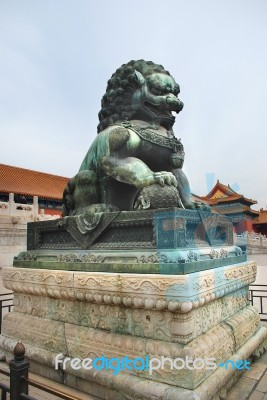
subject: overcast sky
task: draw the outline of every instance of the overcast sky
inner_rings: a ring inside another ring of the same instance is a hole
[[[267,180],[266,176],[267,140],[267,0],[134,0],[0,0],[0,132],[1,136],[0,163],[71,177],[76,174],[87,150],[95,137],[101,98],[105,92],[107,81],[115,70],[123,63],[140,58],[162,64],[174,77],[181,87],[180,99],[185,103],[183,111],[178,115],[174,128],[176,136],[182,139],[186,154],[184,169],[190,181],[192,192],[205,196],[217,179],[232,186],[242,194],[259,201],[255,209],[267,206]]]

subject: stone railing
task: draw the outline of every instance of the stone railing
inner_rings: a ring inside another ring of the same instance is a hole
[[[33,200],[33,204],[29,204],[15,203],[14,198],[14,194],[10,192],[9,197],[9,201],[7,202],[0,202],[0,216],[8,216],[33,217],[37,216],[39,213],[38,200],[38,196],[34,196]]]
[[[263,235],[258,233],[252,232],[247,232],[247,231],[240,234],[235,234],[235,241],[237,245],[246,245],[250,247],[265,248],[267,249],[267,239],[266,235]]]
[[[40,221],[60,218],[60,214],[56,215],[45,214],[45,209],[39,209],[38,202],[38,196],[33,196],[33,204],[15,203],[14,198],[14,193],[9,193],[9,202],[0,202],[0,217],[8,217],[12,218],[12,223],[22,222],[23,221]]]

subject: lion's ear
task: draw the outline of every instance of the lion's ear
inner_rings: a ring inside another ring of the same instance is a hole
[[[129,76],[129,80],[133,82],[138,84],[139,86],[143,86],[145,83],[145,79],[144,77],[139,71],[135,70],[134,73]]]

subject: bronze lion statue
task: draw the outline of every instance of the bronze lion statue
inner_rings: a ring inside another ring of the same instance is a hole
[[[63,216],[79,215],[87,211],[95,212],[118,210],[126,211],[137,209],[162,208],[172,206],[193,209],[202,205],[192,201],[189,183],[182,169],[184,158],[184,150],[181,141],[174,136],[173,129],[175,118],[171,112],[179,113],[183,108],[183,104],[177,97],[180,91],[179,85],[165,68],[150,61],[136,60],[122,65],[112,76],[108,82],[106,92],[102,98],[99,116],[98,134],[87,153],[76,176],[69,181],[63,195]]]

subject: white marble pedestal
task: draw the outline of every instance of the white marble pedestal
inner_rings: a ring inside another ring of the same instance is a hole
[[[213,400],[221,398],[237,380],[241,371],[218,366],[228,360],[249,360],[258,356],[266,347],[267,329],[260,326],[259,313],[248,302],[248,287],[256,278],[256,265],[252,261],[184,275],[130,274],[50,270],[46,269],[8,268],[3,271],[3,282],[5,287],[14,291],[14,310],[5,316],[0,341],[0,348],[7,358],[11,359],[13,348],[19,339],[26,346],[26,356],[35,372],[106,400],[169,400],[186,399]],[[140,357],[177,359],[204,360],[211,358],[215,360],[217,367],[211,370],[197,361],[194,368],[171,369],[171,363],[166,362],[164,368],[155,370],[150,374],[148,370],[124,370],[115,375],[113,370],[74,370],[67,362],[65,370],[55,370],[55,356],[60,353],[69,358],[94,358],[104,356],[109,359],[113,357],[134,359]]]

